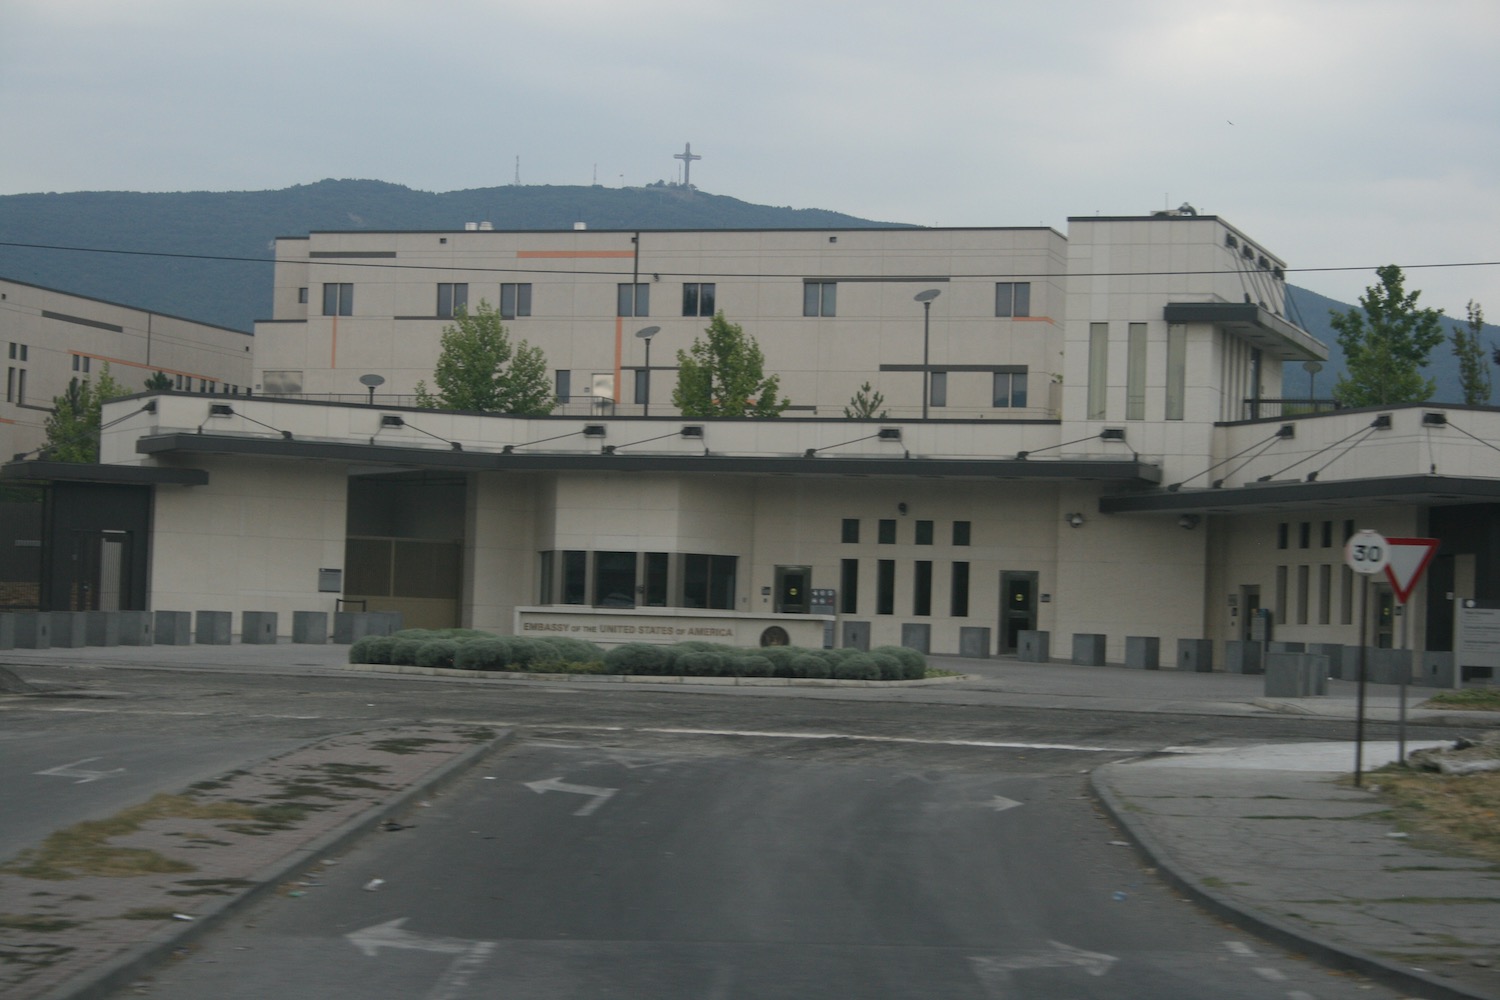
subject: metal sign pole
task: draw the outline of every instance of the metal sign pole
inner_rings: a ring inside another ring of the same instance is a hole
[[[1402,621],[1401,626],[1401,647],[1406,655],[1406,663],[1399,679],[1398,749],[1398,761],[1404,765],[1406,758],[1406,738],[1407,688],[1413,661],[1413,652],[1409,647],[1409,616],[1405,601],[1401,601],[1400,608]]]
[[[1361,787],[1363,738],[1365,715],[1367,660],[1366,638],[1368,619],[1369,581],[1366,575],[1361,581],[1361,605],[1359,639],[1357,717],[1356,730],[1355,763],[1353,782],[1355,787]]]

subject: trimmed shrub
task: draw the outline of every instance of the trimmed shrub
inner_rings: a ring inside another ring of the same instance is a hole
[[[389,664],[395,640],[389,636],[365,636],[350,645],[349,663],[382,664]]]
[[[604,656],[603,648],[594,643],[585,640],[569,637],[546,637],[538,640],[555,650],[557,658],[565,662],[584,664],[601,662]]]
[[[769,677],[773,675],[774,667],[773,661],[767,656],[755,654],[741,657],[735,663],[736,675],[746,677]]]
[[[805,651],[791,646],[777,646],[775,647],[764,647],[758,650],[758,655],[767,660],[772,666],[772,672],[771,676],[788,677],[796,676],[792,671],[791,665],[794,659]]]
[[[686,676],[720,676],[725,674],[726,657],[720,653],[707,650],[689,650],[678,657],[677,664],[679,672]]]
[[[417,667],[450,668],[454,666],[456,656],[461,644],[459,640],[451,639],[433,639],[421,644],[416,651],[414,660]]]
[[[789,676],[803,678],[829,678],[832,672],[829,660],[818,653],[804,651],[792,659],[789,665],[790,672]]]
[[[883,652],[872,651],[869,655],[876,664],[879,671],[879,680],[902,680],[904,675],[904,667],[901,661],[896,657]]]
[[[840,657],[833,669],[833,675],[836,679],[849,680],[878,680],[881,675],[880,668],[874,657],[869,654],[856,651],[853,655]]]
[[[461,643],[454,658],[454,666],[459,669],[478,671],[502,671],[506,669],[510,646],[508,640],[501,638],[479,639]]]
[[[626,675],[648,675],[661,673],[663,658],[660,654],[662,648],[644,643],[631,643],[612,648],[603,654],[603,662],[608,673]]]
[[[871,652],[892,657],[901,662],[902,670],[899,679],[913,680],[925,678],[926,666],[926,657],[918,651],[904,646],[881,646]]]
[[[423,644],[431,640],[429,636],[416,637],[405,635],[393,636],[393,643],[391,649],[391,663],[401,665],[416,665],[416,656],[417,652]]]

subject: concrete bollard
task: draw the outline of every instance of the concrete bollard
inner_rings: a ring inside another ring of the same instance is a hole
[[[1213,641],[1206,639],[1178,639],[1177,670],[1192,672],[1213,672]]]
[[[1105,662],[1105,635],[1096,633],[1074,633],[1073,638],[1073,645],[1071,662],[1075,665],[1102,666]]]
[[[989,658],[991,654],[991,629],[983,627],[960,627],[959,634],[959,655],[968,658]]]
[[[116,612],[120,621],[120,644],[127,646],[148,646],[154,644],[154,625],[152,612],[133,610]]]
[[[114,611],[89,611],[87,615],[87,641],[90,646],[111,647],[120,645],[121,621],[119,613]]]
[[[231,643],[231,612],[198,610],[195,615],[194,641],[198,644],[226,645]]]
[[[1153,636],[1126,636],[1126,655],[1125,664],[1128,668],[1150,670],[1158,670],[1160,666],[1160,638]]]
[[[1024,662],[1050,662],[1050,633],[1046,631],[1032,630],[1020,630],[1017,635],[1017,659]]]
[[[9,650],[15,648],[16,634],[16,625],[14,613],[0,612],[0,650]]]
[[[277,640],[277,612],[245,611],[242,615],[241,642],[245,644],[274,644]]]
[[[51,644],[53,648],[80,648],[87,645],[87,612],[51,612]]]
[[[316,611],[293,611],[292,641],[296,643],[313,644],[326,644],[328,639],[328,616],[326,612]]]
[[[50,612],[19,612],[15,614],[14,647],[20,649],[44,649],[51,648],[51,627]]]
[[[190,645],[192,641],[192,616],[190,612],[168,611],[157,611],[154,615],[155,640],[157,644],[168,645]]]
[[[1265,668],[1262,659],[1262,644],[1252,640],[1230,640],[1225,643],[1226,672],[1233,673],[1254,675],[1265,673]]]

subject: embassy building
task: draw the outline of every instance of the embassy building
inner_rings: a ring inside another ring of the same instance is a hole
[[[505,633],[569,632],[607,643],[709,637],[737,643],[905,644],[937,654],[1004,655],[1044,632],[1059,655],[1080,636],[1118,663],[1145,637],[1168,652],[1186,639],[1207,657],[1257,630],[1288,642],[1358,643],[1362,581],[1344,565],[1343,543],[1358,530],[1441,539],[1439,552],[1403,617],[1388,586],[1372,587],[1368,645],[1452,650],[1456,606],[1500,597],[1498,411],[1433,405],[1350,410],[1287,393],[1282,364],[1326,360],[1328,350],[1286,315],[1285,263],[1233,224],[1186,208],[1150,216],[1070,218],[1066,235],[1049,228],[506,232],[480,224],[448,232],[321,232],[277,241],[272,318],[256,323],[252,397],[160,392],[108,404],[99,465],[85,475],[35,461],[6,467],[7,478],[49,482],[57,503],[72,494],[116,497],[91,507],[89,530],[131,540],[114,562],[49,559],[42,601],[61,611],[82,590],[78,566],[105,565],[123,602],[146,609],[294,611],[355,607],[402,612],[407,625],[475,627]],[[558,405],[536,418],[417,409],[414,392],[432,378],[443,328],[484,301],[498,310],[511,336],[544,352]],[[790,405],[778,419],[683,418],[671,403],[678,358],[719,311],[755,339]]]

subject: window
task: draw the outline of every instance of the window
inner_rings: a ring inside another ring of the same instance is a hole
[[[1288,549],[1289,539],[1289,526],[1287,522],[1278,523],[1277,530],[1277,549]]]
[[[665,607],[668,601],[668,571],[669,561],[668,554],[663,552],[647,552],[645,557],[644,599],[647,607]]]
[[[28,360],[28,345],[14,342],[9,343],[9,357],[10,359],[24,362]]]
[[[954,521],[952,528],[952,544],[955,546],[969,546],[971,535],[971,522],[966,520],[964,521]]]
[[[1127,329],[1126,420],[1143,420],[1145,416],[1147,333],[1147,323],[1130,323]]]
[[[1106,419],[1108,359],[1108,323],[1090,323],[1087,384],[1087,419]]]
[[[895,560],[879,560],[877,570],[877,606],[876,613],[882,615],[889,615],[894,614]]]
[[[1302,564],[1297,567],[1297,583],[1296,616],[1297,624],[1304,625],[1308,623],[1310,581],[1310,567],[1306,564]]]
[[[585,603],[586,587],[587,553],[579,550],[570,550],[562,552],[562,588],[561,603],[581,605]]]
[[[948,372],[931,372],[929,376],[930,382],[930,403],[932,407],[947,407],[947,388],[946,381]]]
[[[846,518],[842,520],[841,539],[842,543],[858,543],[860,534],[860,520],[852,518]]]
[[[600,607],[633,608],[635,604],[636,566],[636,552],[614,552],[602,551],[595,553],[594,595],[593,606]]]
[[[878,523],[878,533],[877,542],[880,544],[894,544],[896,541],[896,523],[895,519],[880,519]]]
[[[532,313],[532,283],[501,283],[500,288],[500,318],[505,319],[514,319],[518,317],[529,317]]]
[[[24,405],[26,401],[26,385],[27,371],[24,369],[17,369],[17,388],[15,402],[19,405]]]
[[[1030,282],[996,282],[996,297],[995,316],[1000,317],[1030,317]]]
[[[436,315],[440,318],[452,318],[457,314],[466,312],[468,297],[468,285],[464,283],[438,283],[437,288],[437,308]]]
[[[1185,326],[1178,324],[1168,326],[1166,361],[1166,387],[1164,420],[1183,420],[1185,411],[1185,367],[1186,341]]]
[[[10,366],[7,370],[6,402],[15,402],[16,380],[18,369]]]
[[[76,354],[72,356],[72,369],[77,372],[88,373],[90,370],[91,360],[89,357]]]
[[[1276,624],[1287,622],[1288,594],[1288,566],[1280,565],[1275,568],[1275,600],[1274,607]]]
[[[549,605],[553,603],[555,596],[553,591],[554,585],[554,559],[555,553],[551,551],[544,551],[539,553],[538,564],[538,589],[539,595],[538,604]]]
[[[1332,548],[1332,521],[1323,521],[1321,524],[1321,548]]]
[[[1332,586],[1331,577],[1332,565],[1322,563],[1319,567],[1318,614],[1318,624],[1327,625],[1331,620],[1331,592]]]
[[[930,520],[917,520],[915,523],[915,544],[922,545],[932,545],[934,534],[934,522]]]
[[[323,288],[323,309],[322,314],[326,316],[345,316],[352,315],[353,288],[352,283],[324,283]]]
[[[735,582],[737,557],[693,554],[684,556],[683,587],[683,607],[695,608],[732,609],[734,605]]]
[[[555,393],[558,403],[566,403],[570,401],[570,386],[571,370],[557,370],[555,376]]]
[[[954,617],[967,617],[969,613],[969,572],[970,564],[966,562],[954,562],[952,566],[950,594],[950,614]]]
[[[932,570],[933,564],[930,560],[915,561],[914,568],[913,616],[931,616],[931,611]]]
[[[683,316],[712,317],[715,313],[716,284],[712,283],[683,283]]]
[[[1027,372],[996,372],[993,378],[993,407],[998,408],[1024,408],[1027,404]]]
[[[634,403],[643,404],[649,402],[649,393],[650,371],[644,368],[634,370]]]
[[[837,284],[834,282],[804,281],[804,316],[821,316],[830,317],[836,315],[836,290]]]
[[[297,302],[300,304],[308,304],[308,287],[298,287]]]
[[[843,559],[841,563],[841,577],[840,614],[858,614],[858,559]]]
[[[1343,626],[1353,624],[1353,613],[1354,573],[1350,567],[1345,565],[1341,567],[1340,592],[1340,601],[1341,605],[1340,622]]]
[[[650,286],[646,283],[622,283],[617,285],[617,315],[626,317],[634,316],[641,317],[649,316],[649,296]]]
[[[1310,548],[1311,534],[1311,522],[1299,522],[1299,548],[1306,549]]]

